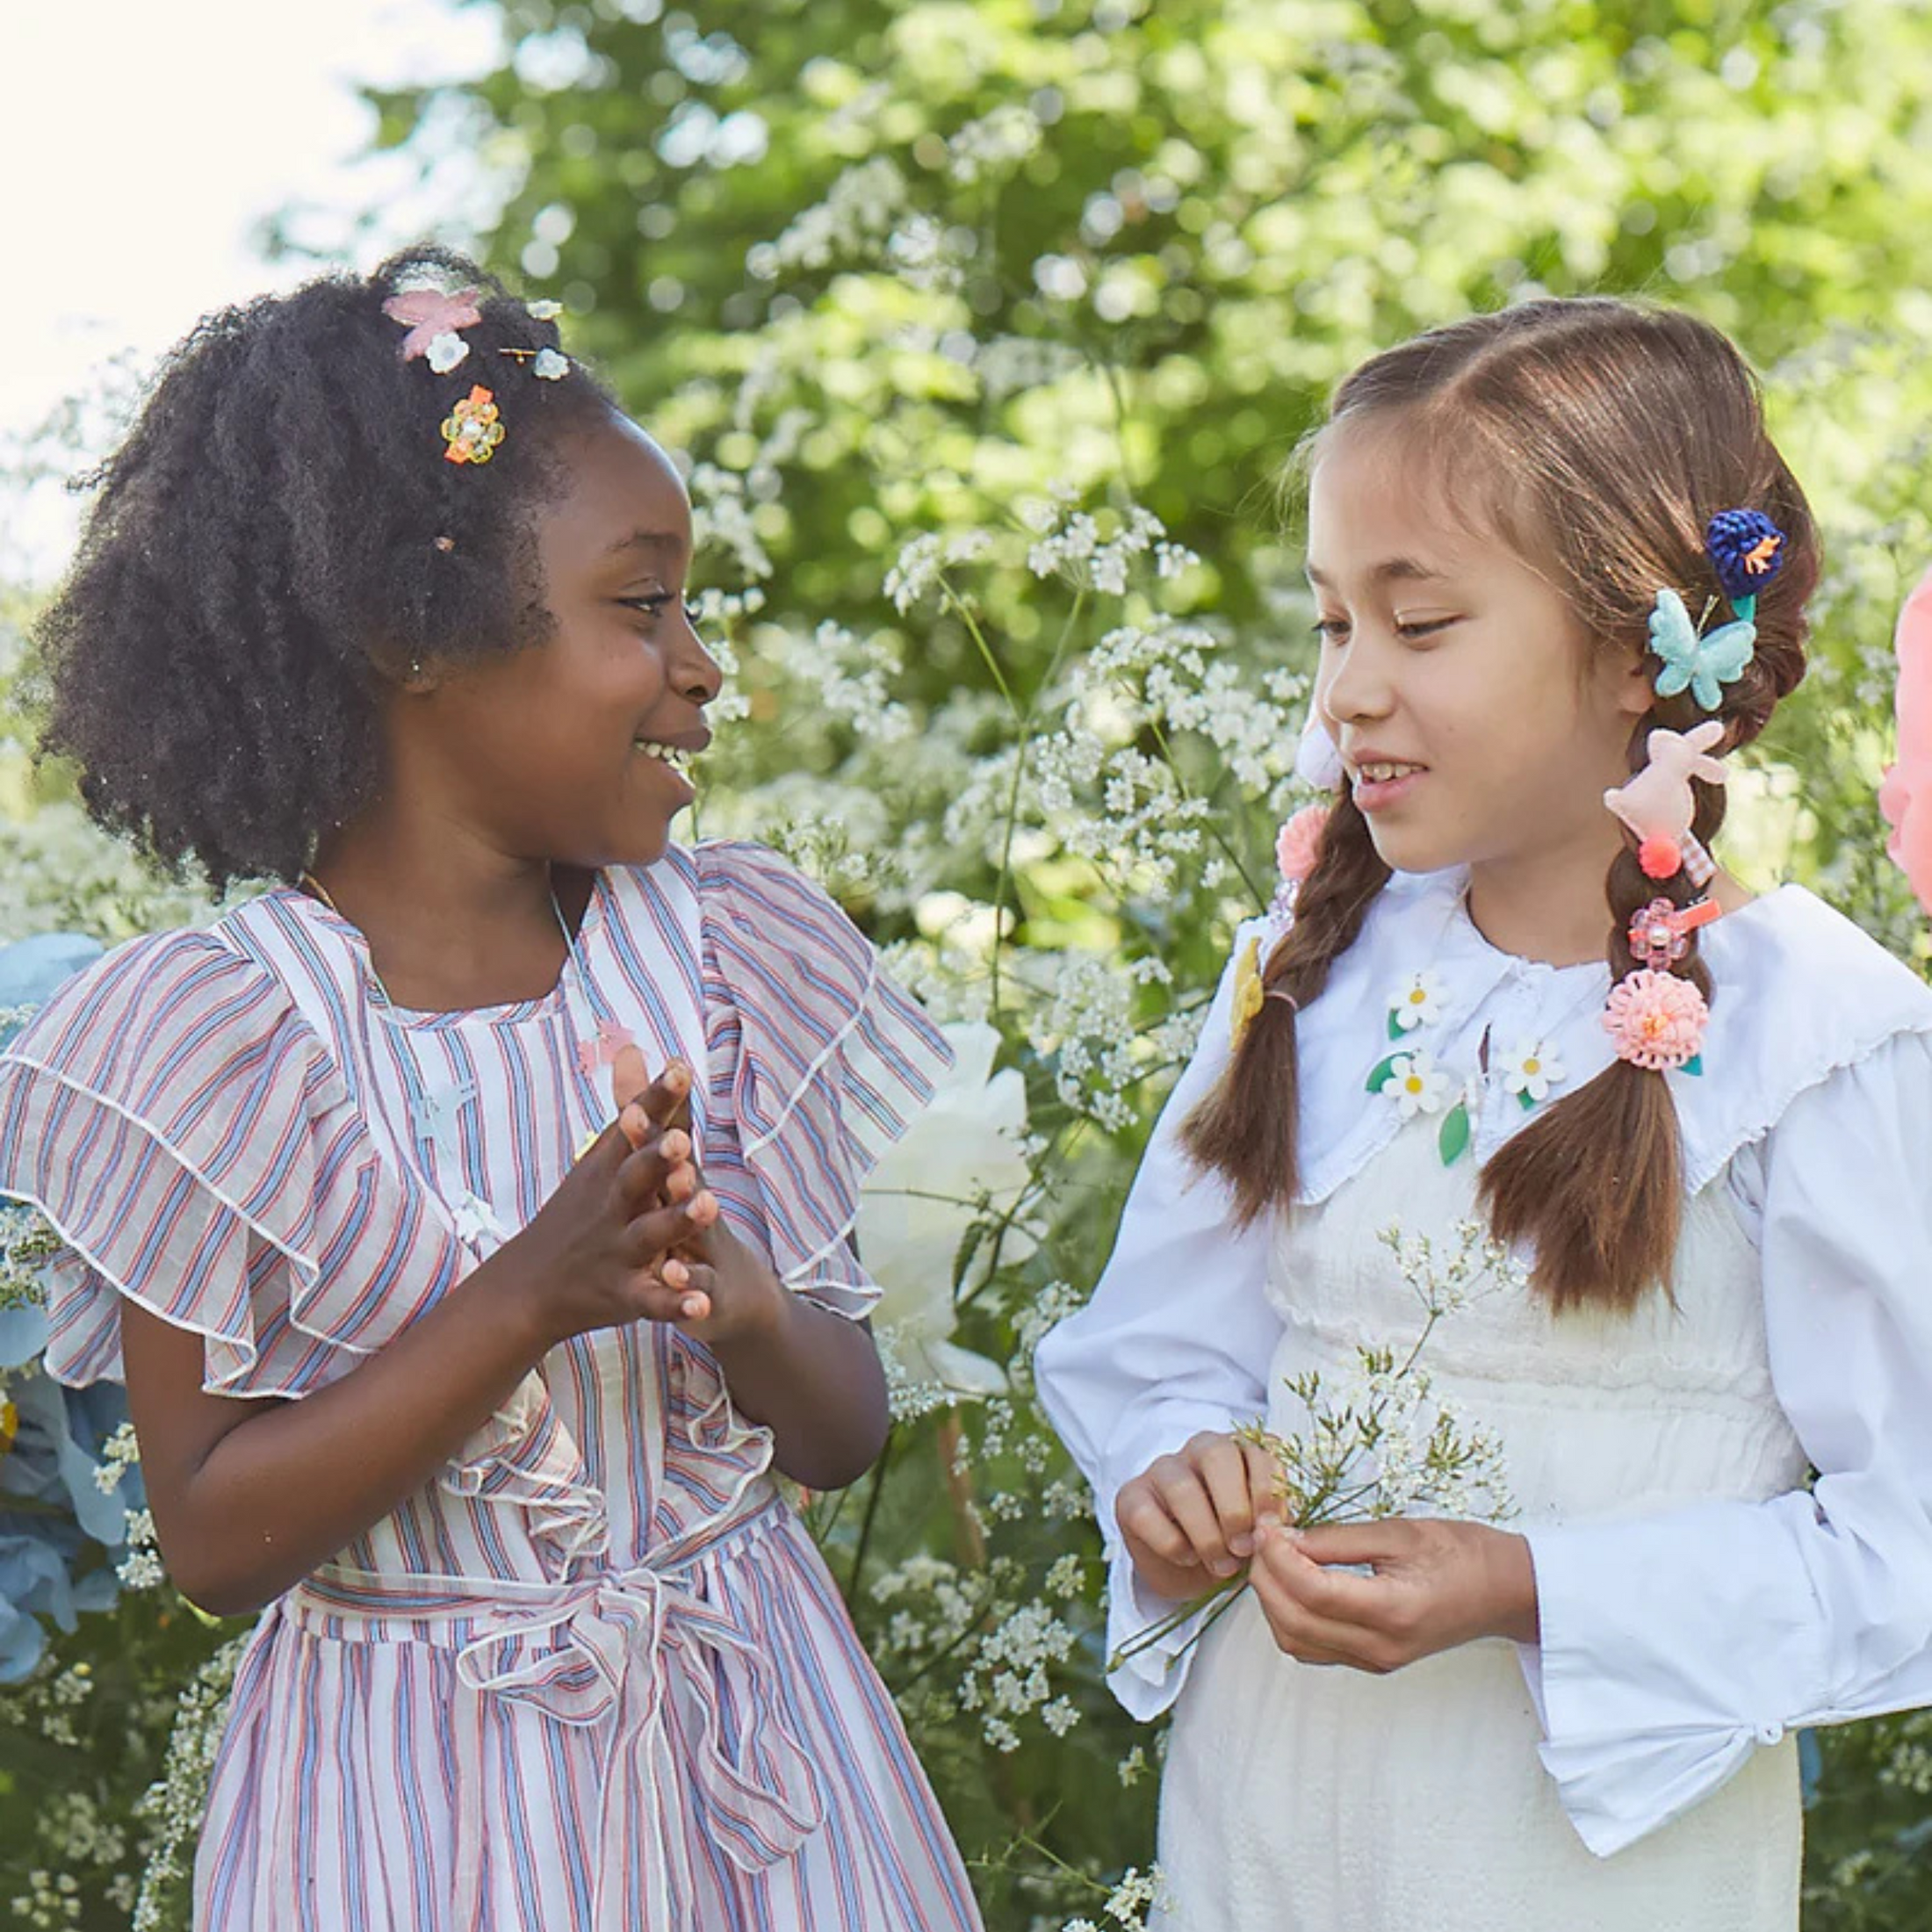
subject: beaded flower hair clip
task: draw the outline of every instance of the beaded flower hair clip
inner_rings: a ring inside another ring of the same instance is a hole
[[[481,322],[481,292],[472,287],[445,293],[429,289],[412,289],[386,299],[381,306],[386,316],[407,327],[400,352],[403,362],[423,359],[438,377],[453,371],[470,357],[471,347],[462,332]],[[441,423],[445,460],[458,465],[487,464],[508,433],[494,392],[485,385],[474,384],[466,397],[457,400]],[[500,355],[529,365],[532,375],[545,381],[559,380],[570,371],[570,359],[552,347],[537,349],[503,348]],[[527,303],[525,311],[534,321],[554,321],[561,313],[561,305],[550,299]]]

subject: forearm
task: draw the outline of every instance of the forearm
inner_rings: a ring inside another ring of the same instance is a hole
[[[544,1343],[527,1316],[515,1258],[500,1254],[472,1273],[437,1306],[348,1374],[306,1398],[272,1407],[227,1431],[192,1472],[166,1517],[156,1517],[163,1554],[183,1594],[213,1612],[235,1614],[259,1608],[332,1557],[434,1477],[506,1399],[544,1351]]]
[[[890,1417],[883,1373],[871,1335],[864,1327],[792,1294],[772,1279],[775,1299],[769,1321],[739,1336],[711,1343],[734,1405],[748,1418],[772,1429],[778,1468],[809,1489],[840,1488],[855,1480],[876,1460],[884,1442]]]

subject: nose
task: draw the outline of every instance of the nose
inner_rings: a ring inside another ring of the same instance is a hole
[[[1392,709],[1394,694],[1386,656],[1365,630],[1358,631],[1344,648],[1334,652],[1317,674],[1316,710],[1338,741],[1344,726],[1387,717]]]
[[[668,681],[687,700],[702,708],[715,701],[721,691],[724,675],[721,667],[705,646],[695,617],[687,615],[681,627]]]

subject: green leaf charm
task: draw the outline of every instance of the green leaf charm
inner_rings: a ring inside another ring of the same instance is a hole
[[[1684,1074],[1700,1078],[1704,1071],[1702,1058],[1700,1053],[1684,1062],[1680,1070]]]
[[[1460,1100],[1445,1116],[1438,1132],[1438,1150],[1444,1166],[1452,1165],[1467,1150],[1471,1136],[1471,1123],[1466,1103]]]
[[[1536,1107],[1537,1101],[1528,1090],[1525,1089],[1518,1093],[1517,1097],[1524,1111],[1530,1112]]]
[[[1402,1041],[1407,1035],[1407,1030],[1402,1026],[1400,1017],[1401,1008],[1391,1007],[1388,1016],[1388,1030],[1389,1040],[1398,1042]]]
[[[1366,1090],[1372,1093],[1379,1093],[1392,1076],[1394,1062],[1398,1056],[1389,1056],[1378,1062],[1368,1076],[1366,1084]]]

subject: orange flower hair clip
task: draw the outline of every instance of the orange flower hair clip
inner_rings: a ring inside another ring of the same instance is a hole
[[[467,397],[457,402],[440,427],[446,443],[445,459],[451,463],[483,465],[490,461],[507,434],[492,390],[480,385],[473,386]]]

